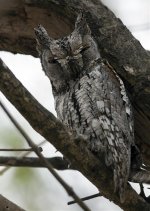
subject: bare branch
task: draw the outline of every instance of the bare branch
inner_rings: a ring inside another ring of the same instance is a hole
[[[22,158],[30,154],[32,152],[30,151],[26,151],[28,152],[21,153],[19,156],[19,158]],[[11,166],[8,166],[6,167],[1,170],[0,171],[0,175],[2,175],[11,168],[9,167]],[[39,148],[46,142],[46,140],[42,140],[44,141],[41,141],[38,145]],[[41,149],[39,149],[39,150],[40,150]]]
[[[81,198],[82,201],[84,201],[98,197],[103,195],[99,194],[101,193],[96,193],[98,194],[94,194],[86,197]],[[73,201],[71,201],[66,204],[70,205],[75,204],[77,202]]]
[[[0,195],[0,210],[2,211],[6,211],[10,210],[11,211],[25,211],[25,210],[21,208],[17,205],[12,202],[6,198],[4,196]]]
[[[0,166],[4,166],[19,167],[32,167],[45,168],[45,166],[43,162],[38,158],[32,157],[6,157],[0,156]],[[142,169],[137,171],[132,171],[130,174],[129,181],[137,183],[143,182],[147,184],[150,184],[150,173],[149,169],[147,170]],[[67,160],[62,157],[52,157],[50,158],[44,158],[50,163],[51,163],[54,168],[58,170],[76,170]]]
[[[20,148],[16,149],[12,148],[6,148],[8,149],[4,148],[0,148],[0,151],[9,151],[7,152],[12,151],[23,151],[21,152],[28,151],[33,151],[33,149],[31,148],[25,148],[27,149]],[[42,148],[41,149],[42,151]]]
[[[44,163],[38,158],[32,157],[8,157],[0,156],[0,166],[4,166],[19,167],[36,167],[41,168],[45,167]],[[50,158],[45,158],[48,162],[52,164],[52,165],[55,169],[60,170],[73,169],[73,167],[71,167],[67,160],[62,157],[54,157]]]

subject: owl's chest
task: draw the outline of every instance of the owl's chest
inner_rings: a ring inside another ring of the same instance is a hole
[[[100,120],[99,122],[100,116],[104,115],[111,116],[111,111],[113,110],[114,115],[120,112],[119,109],[120,105],[118,99],[119,93],[120,95],[119,89],[110,77],[108,72],[103,72],[97,67],[91,72],[86,74],[72,85],[71,89],[67,92],[56,97],[55,98],[55,106],[58,117],[62,122],[72,129],[76,130],[80,133],[87,133],[88,130],[92,130],[93,121],[96,119],[97,125],[94,126],[98,128],[100,127]]]

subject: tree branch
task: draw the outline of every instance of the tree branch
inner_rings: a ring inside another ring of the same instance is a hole
[[[0,151],[4,151],[2,152],[6,151],[4,152],[8,151],[6,152],[12,151],[16,151],[23,152],[27,151],[30,152],[34,150],[31,148],[23,148],[25,149],[21,148],[15,148],[17,149],[13,148],[0,148]],[[42,148],[39,149],[42,151]]]
[[[19,167],[36,167],[41,168],[45,167],[44,163],[38,158],[34,157],[16,157],[10,156],[8,157],[0,156],[0,166],[4,166]],[[63,157],[53,157],[51,158],[45,158],[48,162],[52,164],[52,165],[55,169],[59,170],[74,169],[65,158],[64,160]]]
[[[120,203],[119,196],[115,195],[112,180],[112,172],[98,159],[88,150],[83,139],[81,137],[75,138],[72,134],[67,132],[68,131],[62,123],[56,119],[54,115],[41,106],[33,97],[23,86],[11,72],[5,64],[0,60],[0,89],[3,93],[18,110],[27,120],[34,129],[38,132],[57,148],[61,153],[70,160],[75,169],[79,171],[84,175],[101,191],[102,195],[111,200],[125,210],[150,210],[150,205],[147,203],[128,185],[127,189],[124,203]]]
[[[34,157],[17,157],[11,156],[7,157],[5,156],[0,156],[0,166],[19,167],[36,167],[41,168],[45,167],[44,163],[38,158]],[[67,160],[62,157],[52,157],[50,158],[45,158],[55,169],[60,170],[76,170]],[[150,184],[150,171],[142,169],[140,170],[131,172],[129,177],[129,181],[137,183],[143,182],[143,180],[146,184]]]
[[[99,193],[95,194],[81,198],[82,201],[84,201],[98,197],[103,196]],[[77,203],[74,201],[70,201],[66,204],[71,205]]]
[[[25,210],[21,208],[17,205],[13,203],[9,200],[3,196],[1,194],[0,196],[0,209],[3,211],[9,211],[7,210],[14,211],[12,210],[17,211],[25,211]]]

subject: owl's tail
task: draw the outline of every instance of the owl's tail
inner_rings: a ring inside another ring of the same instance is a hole
[[[123,203],[125,200],[125,195],[128,179],[129,171],[126,166],[122,166],[122,168],[119,167],[121,166],[116,166],[114,169],[114,192],[118,194],[120,198],[120,202]]]

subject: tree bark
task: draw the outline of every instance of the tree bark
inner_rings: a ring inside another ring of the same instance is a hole
[[[73,29],[76,16],[81,10],[85,12],[87,20],[92,31],[92,34],[97,41],[100,50],[103,57],[107,59],[116,70],[123,80],[129,93],[134,108],[135,124],[135,140],[142,152],[144,164],[150,165],[150,138],[149,134],[150,126],[150,57],[148,53],[132,35],[119,19],[116,18],[113,13],[98,0],[61,0],[63,1],[55,0],[44,1],[38,0],[2,0],[0,10],[0,50],[9,51],[15,53],[29,54],[37,57],[34,32],[33,28],[40,24],[44,26],[52,37],[57,38],[70,33]],[[81,172],[100,189],[104,196],[113,201],[125,210],[150,210],[150,206],[136,194],[130,186],[128,186],[127,195],[125,202],[121,204],[118,197],[113,195],[113,189],[111,183],[111,177],[101,172],[109,173],[107,169],[89,152],[85,150],[80,151],[78,146],[73,142],[74,138],[69,136],[65,129],[58,120],[38,103],[32,96],[24,90],[19,82],[14,80],[12,75],[5,72],[1,71],[4,68],[2,64],[0,73],[0,89],[6,96],[29,122],[35,130],[36,130],[46,138],[59,150],[71,160],[76,168]],[[11,78],[13,90],[9,91]],[[102,170],[97,172],[96,168]],[[20,93],[20,98],[17,97]],[[77,154],[80,155],[77,159]],[[69,145],[69,151],[67,148]]]
[[[21,208],[17,205],[10,201],[6,198],[4,196],[0,195],[0,210],[3,211],[9,211],[7,210],[14,211],[25,211],[25,210]]]

